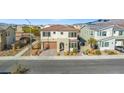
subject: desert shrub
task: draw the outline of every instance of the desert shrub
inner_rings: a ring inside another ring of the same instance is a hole
[[[73,51],[72,50],[69,54],[69,55],[73,55]]]
[[[85,52],[84,50],[84,54],[86,54],[86,55],[90,54],[90,50],[88,48]]]
[[[76,56],[77,54],[78,53],[73,53],[73,56]]]
[[[77,53],[78,52],[77,49],[74,48],[73,51],[73,53]]]
[[[116,55],[117,53],[117,52],[110,50],[104,50],[104,54],[105,53],[109,55]]]
[[[64,53],[65,56],[69,55],[69,53],[70,52],[66,51]]]
[[[21,48],[21,46],[19,42],[16,42],[15,45],[16,50],[17,49]]]
[[[117,52],[109,50],[107,53],[109,55],[116,55],[117,53]]]
[[[60,56],[60,52],[57,52],[57,55]]]
[[[12,73],[15,74],[24,74],[28,71],[30,70],[26,67],[20,64],[18,64],[16,70]]]
[[[104,50],[104,53],[107,53],[111,50]]]
[[[41,43],[38,43],[33,46],[31,47],[34,49],[41,49]]]
[[[99,50],[95,50],[93,54],[96,55],[101,55],[101,51]]]

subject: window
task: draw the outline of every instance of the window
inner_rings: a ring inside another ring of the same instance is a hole
[[[69,37],[76,37],[77,36],[76,32],[69,32]]]
[[[93,31],[91,31],[91,35],[93,35]]]
[[[119,35],[123,35],[123,31],[119,31]]]
[[[43,36],[46,37],[52,36],[51,35],[51,33],[49,32],[43,32]]]
[[[109,47],[109,42],[105,42],[105,47]]]
[[[70,42],[70,48],[76,48],[77,44],[76,46],[76,42]]]
[[[56,32],[52,32],[55,34],[56,34]]]
[[[99,31],[97,31],[97,36],[101,36],[101,32]]]
[[[106,36],[106,32],[104,32],[106,31],[102,32],[102,36]]]
[[[61,32],[61,35],[63,35],[63,32]]]
[[[109,47],[109,42],[102,42],[102,47]]]

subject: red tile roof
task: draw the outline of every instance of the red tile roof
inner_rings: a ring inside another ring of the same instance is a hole
[[[44,28],[40,31],[79,31],[79,30],[70,25],[52,25],[49,27]]]

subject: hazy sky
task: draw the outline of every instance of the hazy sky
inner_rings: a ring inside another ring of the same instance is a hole
[[[42,24],[40,25],[45,24],[69,24],[82,23],[94,21],[97,19],[29,19],[31,23],[37,25]],[[28,22],[24,19],[0,19],[0,23],[6,23],[19,24],[28,24]]]

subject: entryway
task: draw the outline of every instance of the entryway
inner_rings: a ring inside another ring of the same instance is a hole
[[[63,51],[64,49],[64,43],[62,41],[59,46],[60,46],[60,51]]]

